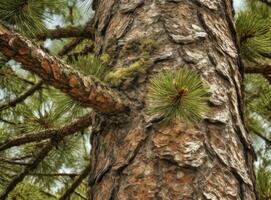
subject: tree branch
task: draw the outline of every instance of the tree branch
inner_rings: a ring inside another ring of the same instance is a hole
[[[16,146],[22,145],[28,143],[45,140],[50,138],[52,139],[56,139],[70,135],[71,135],[85,128],[89,127],[92,123],[92,118],[93,114],[89,113],[73,122],[58,129],[50,129],[34,133],[32,133],[22,136],[10,139],[9,139],[1,144],[0,142],[0,151]]]
[[[18,97],[12,100],[11,101],[4,104],[0,105],[0,111],[2,111],[7,109],[11,107],[15,107],[17,104],[21,103],[28,97],[32,95],[38,90],[40,89],[43,83],[44,82],[40,81],[38,83],[33,86],[28,90],[26,91]]]
[[[74,193],[82,199],[87,200],[87,198],[83,196],[83,195],[78,192],[75,191]]]
[[[58,54],[59,56],[63,56],[67,54],[75,48],[79,43],[83,41],[83,38],[76,38],[74,39],[69,43],[65,45],[64,46],[62,49]]]
[[[10,192],[24,179],[27,174],[35,169],[38,165],[48,154],[53,148],[54,146],[54,142],[50,141],[42,148],[32,160],[31,164],[30,164],[27,166],[25,168],[21,173],[12,179],[3,192],[0,197],[0,200],[5,200]]]
[[[73,39],[70,43],[66,44],[63,48],[58,54],[59,56],[63,56],[67,54],[72,50],[85,39],[82,37],[80,37],[78,38]],[[90,39],[94,40],[95,38],[94,32],[92,26],[94,18],[91,18],[86,24],[84,28],[83,32],[91,32],[92,34],[92,38]]]
[[[13,161],[1,158],[0,157],[0,162],[4,162],[9,164],[16,165],[28,166],[30,164],[23,162]]]
[[[8,124],[13,125],[17,125],[17,123],[4,119],[1,117],[0,116],[0,121],[1,121]]]
[[[259,64],[252,67],[250,66],[245,67],[245,73],[250,74],[262,74],[269,82],[271,85],[271,65],[265,64]]]
[[[26,175],[29,176],[41,176],[54,177],[63,176],[67,176],[71,178],[73,178],[79,175],[80,174],[74,173],[30,173]]]
[[[267,5],[267,6],[271,6],[271,2],[270,2],[267,0],[258,0],[261,2]]]
[[[74,59],[75,59],[77,60],[79,56],[87,55],[88,53],[92,53],[94,49],[94,44],[89,44],[91,45],[87,45],[82,51],[74,53],[68,55],[68,60],[71,61]]]
[[[86,76],[81,74],[68,65],[63,63],[63,61],[55,57],[51,56],[40,48],[24,37],[11,31],[3,25],[0,25],[0,52],[8,58],[13,59],[23,64],[23,68],[39,76],[47,83],[57,88],[71,96],[74,99],[85,105],[93,108],[99,112],[106,114],[114,114],[126,110],[128,107],[125,100],[118,92],[113,90],[92,76]]]
[[[94,39],[94,32],[92,29],[88,28],[89,29],[84,29],[83,27],[79,27],[69,26],[67,27],[58,27],[55,29],[49,29],[44,32],[40,33],[35,37],[40,40],[46,40],[47,38],[52,39],[57,39],[75,37],[80,37],[85,38]]]
[[[267,74],[271,74],[271,65],[265,64],[259,64],[252,67],[250,66],[245,67],[245,73],[252,73]]]
[[[64,134],[63,136],[60,132],[60,134],[57,140],[52,139],[44,146],[42,148],[31,161],[29,165],[25,167],[25,169],[18,175],[12,179],[10,183],[9,183],[0,197],[0,200],[2,200],[6,199],[8,195],[26,176],[36,168],[39,164],[49,153],[53,148],[56,145],[66,136],[68,136]],[[88,173],[90,165],[83,171],[83,172],[75,181],[72,185],[65,193],[65,194],[69,195],[69,192],[72,192],[81,182],[87,175],[86,173]],[[74,124],[75,126],[75,128],[70,127],[69,131],[74,131],[78,128],[79,124]],[[67,131],[69,130],[65,130],[64,132]]]
[[[70,196],[81,183],[88,175],[90,170],[90,163],[82,172],[78,178],[77,176],[77,178],[72,184],[59,199],[60,200],[65,200],[69,198]]]
[[[271,146],[271,140],[264,136],[260,133],[256,131],[254,131],[252,132],[266,142],[267,145]]]

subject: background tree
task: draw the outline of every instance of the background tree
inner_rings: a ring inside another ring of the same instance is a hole
[[[193,198],[204,198],[253,199],[253,174],[250,168],[252,151],[242,132],[241,112],[235,110],[239,80],[236,66],[243,72],[242,63],[236,64],[235,48],[231,42],[235,38],[231,15],[231,5],[223,1],[187,3],[179,9],[188,16],[183,16],[185,27],[179,27],[187,36],[175,31],[173,24],[179,25],[178,19],[170,14],[175,12],[174,6],[179,5],[178,1],[164,4],[154,3],[152,6],[143,1],[126,2],[114,7],[111,1],[94,1],[92,6],[96,12],[95,18],[91,9],[91,2],[51,0],[34,1],[26,0],[0,1],[0,16],[3,26],[0,27],[0,49],[2,53],[0,75],[2,104],[0,105],[1,139],[0,179],[2,198],[15,199],[87,199],[87,192],[90,199],[109,199],[110,194],[113,198],[125,199],[129,195],[148,198],[152,196],[176,199],[178,194],[188,198],[196,187],[201,189]],[[257,171],[257,188],[261,200],[270,199],[270,136],[271,76],[270,57],[271,53],[270,2],[262,1],[247,1],[247,7],[236,15],[237,43],[240,47],[240,53],[244,67],[245,79],[243,90],[245,94],[245,119],[247,130],[252,136],[258,154]],[[217,73],[224,77],[221,86],[227,81],[235,83],[236,90],[230,87],[233,103],[226,110],[232,110],[232,116],[227,116],[227,111],[220,111],[222,116],[209,112],[215,116],[207,115],[206,99],[209,99],[210,109],[221,106],[221,93],[215,95],[211,81],[216,75],[209,69],[211,65],[216,66]],[[213,16],[208,13],[218,13],[222,5],[225,17],[217,17],[221,25],[217,28],[208,23]],[[236,119],[235,131],[230,130],[219,134],[226,119]],[[154,155],[148,148],[152,141],[157,150],[156,157],[148,160],[140,158],[147,153]],[[204,126],[210,143],[202,143],[202,137],[197,130]],[[50,28],[48,24],[52,17],[60,21],[61,27]],[[214,51],[211,47],[207,52],[200,47],[214,42],[220,50]],[[147,36],[143,37],[141,33],[133,32],[133,27],[143,26]],[[242,163],[244,155],[234,148],[244,148],[248,151],[246,163]],[[156,33],[162,23],[170,39],[164,38],[165,33]],[[14,32],[19,32],[40,46],[26,43],[24,37],[19,36]],[[174,184],[176,177],[171,176],[177,171],[178,184],[184,189],[180,192]],[[190,187],[195,178],[201,184],[209,186],[202,188],[198,186]],[[60,57],[67,65],[57,58],[41,53],[40,49]],[[193,31],[188,29],[189,15],[194,21]],[[144,103],[146,86],[150,90],[146,107]],[[163,74],[160,69],[171,67],[172,72]],[[180,61],[174,54],[173,47],[179,49]],[[179,71],[175,69],[184,66],[195,70]],[[153,180],[152,172],[154,171],[161,180]],[[190,16],[194,11],[200,23],[199,27],[195,18]],[[205,157],[204,148],[210,150],[207,160]],[[190,175],[195,173],[199,177],[211,177],[204,180]],[[223,139],[228,142],[227,147],[221,147]],[[90,156],[90,138],[92,142],[93,151]],[[148,83],[149,76],[159,73]],[[168,142],[173,145],[166,148],[162,145]],[[228,40],[223,44],[220,40],[222,36]],[[227,192],[222,184],[230,185]],[[222,31],[233,34],[225,37]],[[142,112],[142,108],[146,108],[142,114],[138,115],[135,111]],[[133,186],[136,191],[129,187],[125,188],[125,184]],[[239,132],[238,138],[230,134]],[[174,135],[162,135],[168,131]],[[217,164],[209,161],[219,159]],[[204,61],[204,56],[208,57],[209,62]],[[144,21],[140,12],[146,15]],[[227,71],[229,64],[233,71]],[[174,120],[181,120],[178,126]],[[240,156],[238,163],[234,156]],[[186,156],[180,159],[175,155]],[[86,178],[90,174],[89,183]],[[172,183],[170,187],[164,183]],[[222,165],[221,170],[216,167]],[[198,73],[203,77],[203,82]],[[230,153],[232,158],[227,157]]]

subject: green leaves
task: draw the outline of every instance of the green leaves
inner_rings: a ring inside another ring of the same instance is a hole
[[[39,0],[41,1],[33,0],[0,0],[0,20],[7,23],[8,24],[13,25],[17,27],[22,30],[25,34],[33,36],[36,33],[45,30],[45,28],[44,21],[48,20],[48,15],[46,15],[46,9],[56,7],[60,5],[61,0]]]
[[[176,71],[166,71],[160,73],[150,80],[149,91],[147,98],[148,104],[148,109],[151,114],[159,114],[164,116],[166,121],[172,120],[177,118],[186,122],[197,122],[203,118],[205,113],[208,111],[207,99],[207,91],[202,82],[200,76],[196,72],[185,69],[181,69]]]

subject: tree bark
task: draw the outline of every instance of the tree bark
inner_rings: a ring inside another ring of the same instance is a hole
[[[255,180],[253,168],[254,152],[246,133],[243,119],[241,81],[242,83],[242,68],[239,57],[236,36],[233,23],[233,9],[231,0],[156,0],[152,1],[136,0],[96,0],[93,5],[96,11],[94,23],[95,31],[95,49],[97,54],[108,53],[112,59],[112,70],[116,71],[124,66],[128,67],[139,60],[142,65],[142,69],[124,77],[117,86],[130,100],[135,106],[132,110],[130,116],[123,119],[124,123],[102,123],[100,130],[95,132],[91,139],[92,148],[91,155],[92,163],[89,184],[89,200],[114,200],[135,199],[142,200],[155,199],[168,200],[191,199],[199,200],[203,199],[218,200],[252,200],[256,199],[254,184]],[[185,67],[199,71],[204,82],[209,86],[211,110],[200,124],[189,126],[180,121],[176,121],[169,123],[161,123],[157,117],[146,115],[146,98],[148,81],[150,77],[162,70],[173,70]]]
[[[90,75],[87,76],[75,70],[70,66],[64,63],[63,61],[56,57],[52,56],[44,51],[38,46],[26,38],[12,31],[7,27],[1,24],[0,25],[0,52],[9,59],[12,59],[23,64],[23,68],[39,76],[43,81],[68,94],[75,100],[79,101],[86,106],[90,106],[99,112],[105,114],[114,114],[125,111],[128,109],[127,103],[118,92],[113,90],[94,77]]]

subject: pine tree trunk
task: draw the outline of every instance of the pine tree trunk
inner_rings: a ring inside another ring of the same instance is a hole
[[[242,69],[239,58],[237,42],[233,22],[233,9],[231,0],[98,0],[94,2],[95,16],[95,42],[97,55],[105,53],[110,54],[112,70],[116,71],[124,67],[130,68],[134,64],[140,65],[139,69],[111,79],[111,84],[123,92],[131,100],[133,108],[129,116],[102,123],[91,139],[92,148],[91,155],[92,164],[91,175],[89,182],[89,199],[97,200],[130,199],[146,200],[151,199],[176,200],[180,199],[243,200],[256,200],[254,185],[255,179],[253,169],[254,154],[245,130],[243,118],[241,85],[242,77]],[[198,125],[190,126],[178,121],[170,123],[159,123],[159,117],[149,117],[146,113],[146,98],[148,81],[151,76],[162,70],[174,70],[185,66],[198,71],[201,75],[203,80],[209,86],[210,96],[209,102],[211,109],[206,118]]]

